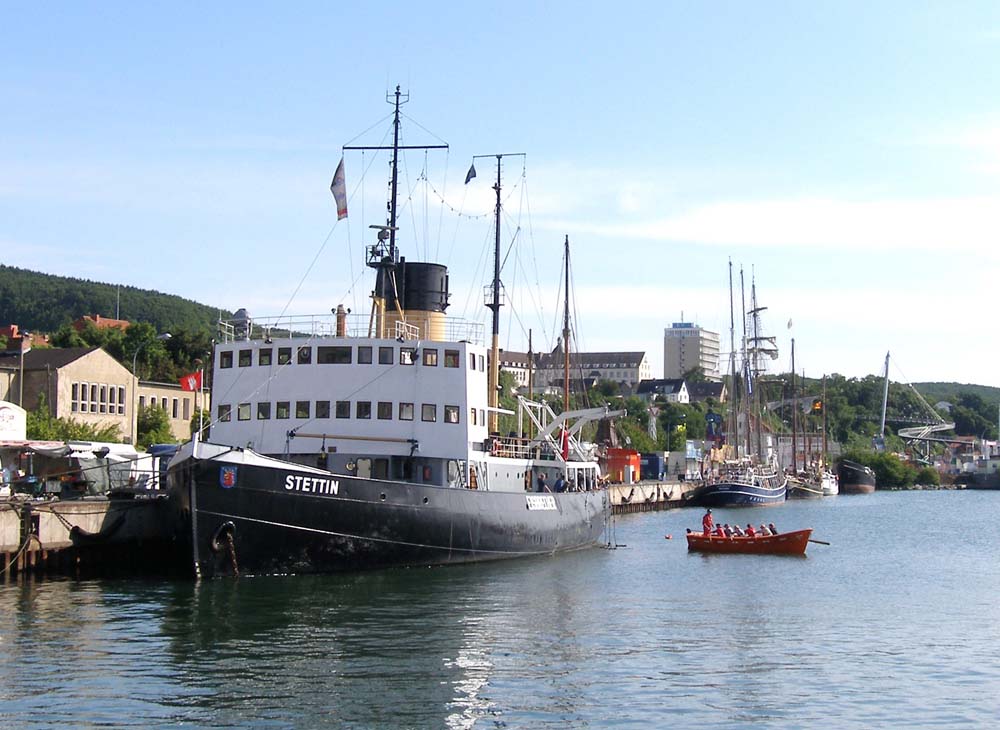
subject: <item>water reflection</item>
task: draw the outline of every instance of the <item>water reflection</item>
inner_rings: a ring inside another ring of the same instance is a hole
[[[811,548],[808,559],[689,555],[681,542],[663,541],[663,533],[681,534],[692,512],[641,515],[619,521],[619,536],[632,548],[488,565],[387,571],[350,576],[261,578],[196,582],[43,582],[0,585],[0,668],[11,681],[0,684],[0,726],[24,728],[97,726],[138,727],[313,728],[651,727],[704,723],[726,726],[807,727],[831,722],[846,727],[984,724],[1000,712],[997,618],[1000,571],[991,559],[996,535],[967,525],[1000,519],[998,495],[878,495],[846,502],[843,509],[808,503],[777,508],[768,515],[780,524],[810,526],[833,546]]]

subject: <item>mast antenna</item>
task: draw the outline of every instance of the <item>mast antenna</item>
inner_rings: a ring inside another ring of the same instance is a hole
[[[493,187],[496,195],[495,210],[495,236],[493,277],[492,284],[485,291],[485,306],[492,311],[492,334],[488,386],[490,412],[489,419],[489,429],[490,433],[498,431],[499,383],[499,312],[501,305],[502,287],[500,279],[500,229],[502,205],[501,200],[502,178],[502,161],[504,157],[517,156],[526,157],[525,153],[498,153],[486,155],[474,155],[472,160],[490,157],[496,159],[496,181]]]

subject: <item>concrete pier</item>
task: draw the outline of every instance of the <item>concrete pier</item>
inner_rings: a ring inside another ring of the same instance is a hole
[[[87,499],[67,501],[19,499],[14,498],[0,501],[0,580],[24,573],[69,575],[73,576],[115,574],[131,572],[155,572],[158,562],[165,570],[165,510],[161,499]]]
[[[692,482],[677,482],[644,481],[631,484],[615,484],[608,487],[613,513],[620,514],[661,510],[684,506],[684,495],[696,488],[696,484]]]

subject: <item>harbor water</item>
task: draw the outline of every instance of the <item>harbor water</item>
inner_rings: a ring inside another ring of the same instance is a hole
[[[402,569],[341,576],[244,578],[203,582],[29,580],[0,584],[0,728],[642,728],[690,725],[764,728],[983,727],[1000,717],[1000,492],[928,491],[833,497],[749,510],[714,510],[718,522],[775,522],[779,529],[815,528],[813,537],[831,545],[811,544],[805,557],[699,555],[686,551],[685,528],[700,525],[701,509],[618,516],[613,536],[617,549],[592,549],[558,557],[456,567]]]

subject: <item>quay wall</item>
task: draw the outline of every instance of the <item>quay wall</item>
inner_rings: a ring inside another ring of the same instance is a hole
[[[155,572],[170,569],[165,559],[166,511],[164,499],[44,501],[12,499],[0,503],[0,580],[19,573],[88,574],[112,574],[124,571]]]
[[[697,485],[692,482],[643,481],[631,484],[614,484],[609,486],[609,493],[613,513],[618,514],[652,511],[682,507],[685,503],[684,498],[686,494],[694,490]]]

